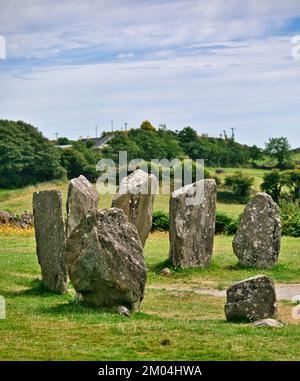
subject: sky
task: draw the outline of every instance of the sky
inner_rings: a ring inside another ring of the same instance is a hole
[[[293,53],[300,43],[292,44],[292,38],[300,34],[300,0],[62,0],[0,0],[0,34],[6,39],[6,59],[0,59],[0,118],[25,121],[37,127],[50,139],[54,139],[56,134],[74,139],[95,136],[95,125],[99,132],[111,129],[111,119],[115,129],[124,128],[124,123],[128,122],[128,128],[136,128],[146,118],[156,126],[165,123],[169,129],[175,130],[190,126],[202,134],[217,137],[225,130],[230,134],[231,128],[235,128],[236,139],[241,143],[263,145],[271,137],[287,136],[293,148],[300,147],[300,58]]]

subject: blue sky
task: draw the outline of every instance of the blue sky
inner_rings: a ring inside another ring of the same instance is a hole
[[[0,0],[0,34],[6,37],[7,60],[0,60],[0,118],[31,122],[52,140],[55,133],[72,138],[94,136],[96,124],[100,130],[109,130],[112,119],[116,128],[123,128],[125,120],[129,127],[137,127],[143,119],[149,119],[154,124],[165,123],[173,130],[189,125],[199,132],[215,136],[233,127],[240,142],[263,146],[270,136],[287,136],[293,147],[300,147],[300,60],[293,60],[291,37],[300,34],[300,0],[205,0],[24,0]]]

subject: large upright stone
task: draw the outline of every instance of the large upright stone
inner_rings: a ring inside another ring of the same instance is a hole
[[[215,180],[201,180],[186,186],[172,193],[170,200],[170,259],[173,265],[183,268],[196,267],[205,267],[210,264],[213,251],[215,228],[216,194],[216,184]]]
[[[158,184],[156,176],[151,175],[140,169],[138,169],[128,176],[122,179],[119,189],[112,202],[112,207],[114,207],[122,209],[130,222],[136,226],[143,246],[144,246],[150,232],[152,226],[153,204]]]
[[[61,293],[66,292],[68,280],[66,266],[64,258],[65,242],[65,232],[63,216],[62,197],[60,191],[54,190],[45,191],[35,192],[33,195],[33,211],[38,260],[41,268],[43,284],[46,289]]]
[[[229,287],[227,291],[227,302],[225,306],[225,314],[228,321],[256,321],[261,319],[272,318],[276,315],[277,311],[276,304],[276,297],[275,288],[273,280],[269,277],[260,275],[238,282]]]
[[[115,208],[90,211],[76,229],[71,234],[67,241],[66,252],[66,257],[70,279],[76,291],[86,303],[100,307],[109,308],[125,307],[130,310],[138,309],[143,298],[147,272],[143,256],[143,250],[137,230],[127,219],[122,210]]]
[[[91,183],[82,175],[77,178],[72,179],[69,183],[67,205],[67,237],[69,237],[73,229],[77,227],[81,221],[82,218],[87,215],[90,210],[96,210],[98,206],[99,196]]]
[[[241,265],[251,267],[266,268],[274,266],[277,262],[280,251],[281,233],[281,226],[279,209],[277,205],[267,193],[258,193],[248,204],[244,212],[235,237],[233,241],[233,249],[235,254],[238,258]]]

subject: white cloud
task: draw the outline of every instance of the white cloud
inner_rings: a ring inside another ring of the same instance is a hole
[[[213,0],[209,2],[197,0],[160,1],[132,0],[121,1],[63,0],[55,8],[50,0],[27,0],[25,6],[23,1],[11,0],[3,5],[0,16],[1,33],[7,36],[8,58],[16,58],[31,66],[0,66],[0,115],[5,118],[26,120],[38,126],[51,138],[55,132],[72,137],[93,133],[95,124],[109,128],[110,120],[114,118],[116,127],[120,127],[126,119],[132,127],[147,117],[155,123],[165,122],[174,129],[190,124],[199,130],[217,136],[224,128],[237,127],[237,138],[246,143],[263,143],[271,135],[287,135],[294,146],[300,146],[300,137],[294,137],[300,121],[299,100],[299,77],[300,63],[291,59],[292,46],[290,36],[277,36],[286,20],[300,15],[298,1]]]

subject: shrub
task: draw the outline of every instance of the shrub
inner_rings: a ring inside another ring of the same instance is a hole
[[[225,177],[225,186],[226,186],[230,187],[235,194],[237,198],[240,202],[247,202],[249,199],[251,192],[251,186],[252,186],[254,182],[254,178],[242,174],[242,172],[235,172],[233,175]]]
[[[161,211],[157,211],[153,213],[152,231],[168,231],[169,229],[169,214]]]
[[[215,230],[216,228],[216,234],[221,234],[232,235],[236,233],[238,227],[239,221],[239,219],[236,219],[222,212],[217,212],[216,215],[216,225]]]
[[[273,171],[264,175],[263,180],[264,180],[262,184],[261,185],[261,190],[265,192],[271,196],[276,203],[278,203],[281,197],[281,193],[283,185],[283,181],[281,172],[278,170],[273,170]]]
[[[232,235],[236,233],[239,222],[239,219],[236,219],[222,212],[216,212],[216,234],[221,234]],[[151,231],[169,231],[169,214],[161,211],[157,211],[153,213],[153,218],[152,227]]]
[[[285,201],[283,201],[280,205],[280,209],[282,224],[282,234],[286,236],[296,237],[300,237],[300,204],[298,203],[293,203]]]

